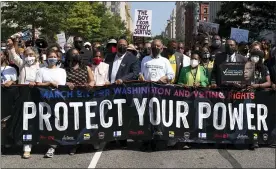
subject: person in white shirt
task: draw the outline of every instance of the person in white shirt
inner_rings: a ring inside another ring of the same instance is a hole
[[[178,44],[178,51],[183,54],[183,67],[191,66],[190,65],[190,57],[184,54],[185,50],[184,45],[185,44],[181,42],[179,43]]]
[[[59,84],[60,85],[65,85],[66,83],[66,72],[64,69],[57,67],[57,63],[59,59],[57,52],[54,50],[49,50],[46,55],[47,57],[48,66],[46,67],[40,68],[37,74],[36,78],[36,82],[38,86],[52,86],[57,88]],[[58,145],[50,145],[50,147],[45,155],[46,158],[52,158],[54,154],[56,146]]]
[[[163,49],[163,45],[161,41],[162,40],[157,39],[153,41],[151,46],[152,50],[152,52],[151,56],[147,56],[142,60],[141,67],[141,72],[143,76],[143,79],[139,78],[140,80],[153,81],[157,81],[163,83],[169,83],[175,76],[175,74],[168,59],[161,56],[161,53]]]
[[[65,85],[66,83],[66,72],[64,69],[60,68],[59,69],[56,65],[58,61],[59,60],[58,55],[55,51],[51,50],[47,52],[47,57],[48,67],[46,67],[40,68],[36,76],[36,81],[37,85],[42,86],[51,86],[58,87],[58,85]]]
[[[32,47],[27,47],[23,53],[23,58],[20,57],[19,54],[16,53],[15,48],[15,46],[18,44],[14,44],[13,41],[8,41],[8,49],[10,60],[15,63],[15,65],[19,67],[19,73],[18,84],[29,84],[30,86],[34,86],[35,84],[36,75],[40,67],[39,64],[39,55],[37,51]],[[17,43],[17,41],[14,42]]]
[[[1,84],[5,86],[6,87],[12,86],[11,85],[16,83],[17,79],[17,74],[16,69],[10,66],[7,65],[9,65],[7,53],[6,54],[2,51],[0,51],[1,59]]]
[[[95,85],[98,86],[106,85],[110,84],[109,79],[108,81],[109,69],[109,65],[103,62],[103,57],[101,51],[97,50],[99,51],[95,51],[95,56],[93,56],[93,59],[92,70],[94,74]]]

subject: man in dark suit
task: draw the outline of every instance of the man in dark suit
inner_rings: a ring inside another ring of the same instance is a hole
[[[83,45],[83,41],[82,37],[78,36],[75,36],[74,39],[74,45],[77,50],[78,50],[82,60],[84,64],[88,66],[92,64],[92,60],[93,56],[92,52],[86,49]]]
[[[109,79],[111,83],[121,84],[125,81],[138,80],[138,76],[140,71],[140,68],[138,58],[131,53],[127,51],[127,41],[123,39],[120,39],[117,44],[117,53],[111,54],[106,57],[105,62],[110,65],[109,66]]]
[[[167,53],[168,55],[163,56],[166,57],[170,62],[175,74],[175,79],[172,80],[172,83],[177,83],[179,77],[180,71],[183,66],[183,54],[179,52],[181,51],[176,50],[178,49],[178,43],[176,41],[172,40],[169,43],[168,50],[167,48]]]
[[[225,52],[220,53],[216,54],[215,59],[214,66],[212,72],[211,78],[216,80],[216,84],[212,84],[212,87],[220,86],[221,84],[221,78],[220,69],[220,65],[226,62],[240,62],[244,63],[247,62],[247,58],[237,53],[237,46],[236,41],[232,39],[228,39],[226,42],[225,47]]]

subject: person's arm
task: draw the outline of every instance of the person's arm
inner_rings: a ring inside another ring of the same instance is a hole
[[[94,75],[90,67],[88,66],[87,65],[88,77],[88,85],[93,87],[95,84]]]
[[[271,80],[269,75],[267,75],[266,78],[266,82],[261,84],[259,84],[259,88],[267,88],[271,87]]]
[[[168,59],[167,59],[165,63],[166,63],[166,77],[167,77],[169,82],[173,79],[175,78],[175,74],[170,63]]]
[[[24,64],[23,58],[22,60],[21,58],[16,52],[15,48],[13,47],[11,47],[8,51],[9,55],[9,59],[13,62],[15,63],[15,65],[19,67],[19,68],[23,66]]]

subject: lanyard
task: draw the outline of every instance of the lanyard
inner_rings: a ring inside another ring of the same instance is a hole
[[[192,68],[190,72],[193,78],[195,84],[196,80],[196,77],[198,68],[196,68],[196,71],[194,75],[192,70]]]

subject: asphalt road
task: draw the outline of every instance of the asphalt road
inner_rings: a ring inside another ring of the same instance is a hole
[[[71,156],[67,154],[67,148],[63,147],[57,149],[54,158],[48,159],[42,158],[48,147],[36,147],[33,149],[32,158],[28,160],[24,159],[21,159],[21,153],[19,148],[10,149],[6,154],[1,156],[1,167],[4,168],[275,168],[275,163],[276,159],[275,154],[276,149],[266,147],[262,147],[253,151],[248,149],[238,150],[231,146],[225,146],[218,148],[213,145],[193,145],[192,149],[186,150],[181,150],[182,144],[170,149],[163,149],[156,151],[147,150],[142,152],[139,148],[141,144],[138,142],[128,142],[128,149],[122,149],[115,145],[105,144],[102,145],[104,151],[94,151],[91,146],[82,146],[75,155]]]

